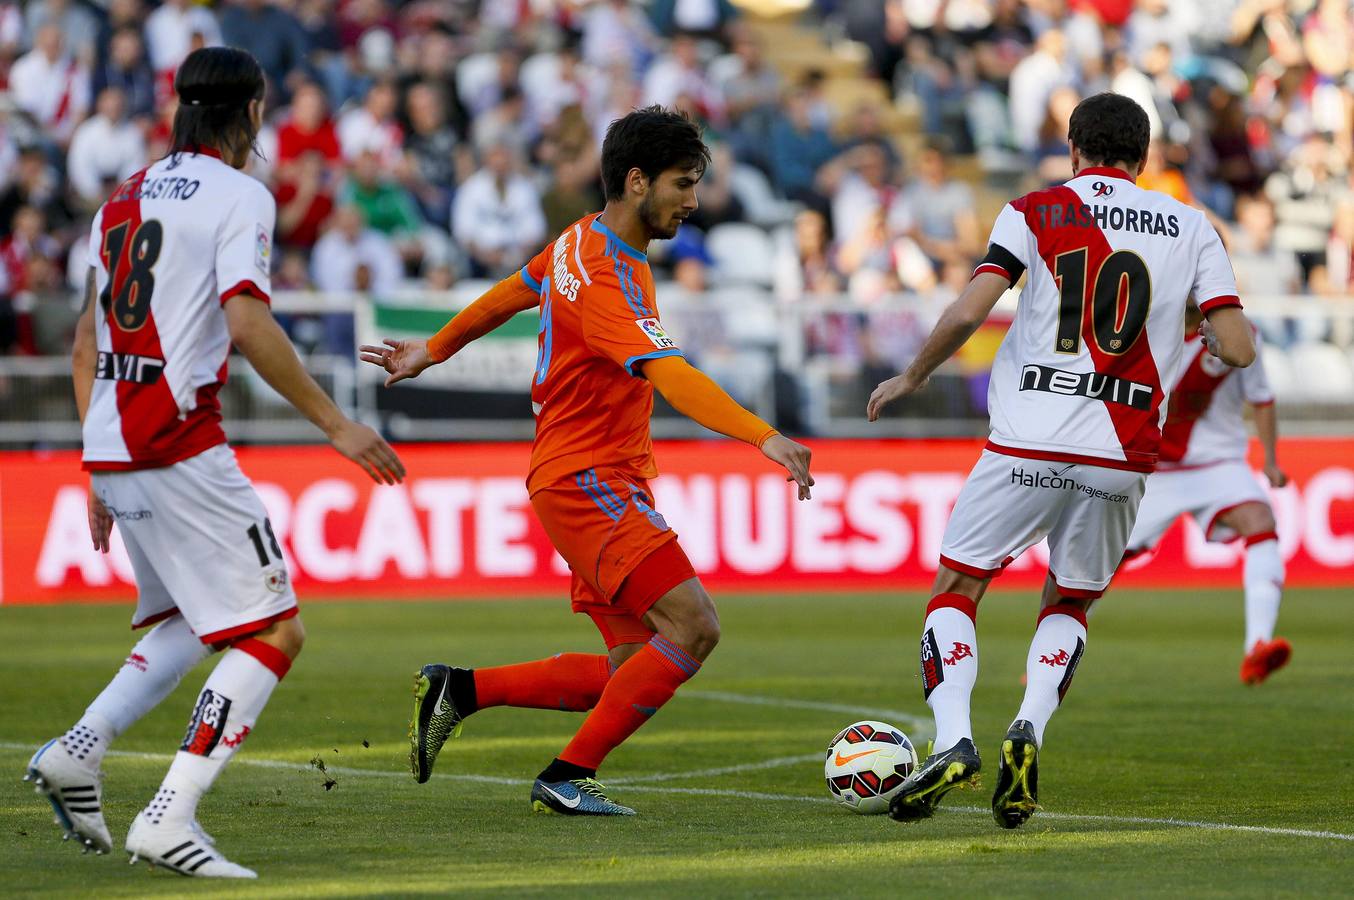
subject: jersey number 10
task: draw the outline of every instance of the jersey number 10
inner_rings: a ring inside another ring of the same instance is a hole
[[[1099,351],[1111,355],[1123,355],[1134,345],[1146,324],[1151,304],[1152,290],[1150,273],[1141,257],[1132,251],[1121,250],[1112,253],[1102,262],[1091,286],[1090,295],[1092,334]],[[1087,274],[1088,248],[1082,248],[1056,256],[1054,270],[1060,294],[1059,316],[1055,352],[1063,354],[1080,354],[1087,295]],[[1121,304],[1120,295],[1127,297]]]

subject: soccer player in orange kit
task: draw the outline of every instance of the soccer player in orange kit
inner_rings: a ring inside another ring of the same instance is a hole
[[[710,158],[698,127],[683,115],[652,105],[611,123],[601,151],[606,208],[569,226],[525,266],[476,300],[429,340],[385,341],[385,347],[362,346],[361,358],[388,371],[387,386],[418,374],[527,309],[540,307],[539,355],[530,397],[538,421],[527,483],[534,511],[572,572],[572,608],[593,618],[608,648],[608,654],[563,653],[538,661],[474,670],[430,663],[416,675],[416,698],[411,731],[411,766],[419,783],[427,781],[440,748],[467,715],[494,705],[590,712],[574,738],[536,779],[530,796],[534,810],[572,815],[634,815],[634,810],[609,800],[594,775],[605,757],[654,714],[700,667],[721,636],[716,609],[666,522],[654,507],[647,481],[657,475],[649,428],[655,387],[676,410],[713,430],[753,445],[787,470],[801,501],[810,498],[810,452],[737,404],[709,378],[691,366],[661,324],[645,250],[651,240],[671,238],[697,206],[696,187]]]

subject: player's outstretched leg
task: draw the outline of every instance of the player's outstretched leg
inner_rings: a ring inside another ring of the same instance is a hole
[[[591,710],[597,702],[611,674],[611,665],[606,655],[574,653],[561,653],[546,659],[506,666],[476,669],[455,668],[440,664],[425,665],[415,677],[415,702],[409,730],[411,770],[419,784],[428,781],[441,748],[450,737],[459,735],[463,720],[476,711],[495,706],[576,711]]]
[[[101,762],[111,742],[166,697],[189,670],[210,653],[179,615],[155,625],[134,647],[120,670],[86,710],[81,719],[62,736],[48,741],[30,759],[24,780],[34,782],[37,792],[46,796],[54,810],[56,823],[63,829],[65,839],[75,838],[85,852],[108,853],[113,845],[102,812],[102,781]]]
[[[1002,744],[996,786],[992,801],[993,818],[1004,828],[1017,828],[1037,810],[1038,754],[1047,724],[1068,689],[1084,651],[1087,631],[1084,601],[1064,600],[1041,609],[1027,659],[1025,696],[1021,707]]]
[[[1286,569],[1273,530],[1248,536],[1244,572],[1245,600],[1245,653],[1240,670],[1241,681],[1248,685],[1259,684],[1290,660],[1292,649],[1288,641],[1281,637],[1273,637],[1280,606]]]
[[[659,632],[614,671],[592,711],[566,748],[537,778],[531,793],[533,810],[571,815],[635,815],[634,810],[609,800],[594,775],[606,756],[653,716],[674,695],[679,686],[694,676],[719,640],[719,625],[714,605],[697,579],[691,577],[663,595],[647,612],[643,622]]]
[[[274,688],[287,673],[305,638],[298,618],[278,622],[256,636],[236,641],[223,655],[199,695],[184,741],[152,802],[134,818],[125,846],[133,864],[142,860],[192,877],[255,878],[257,873],[227,860],[195,824],[197,804],[251,731]]]
[[[912,821],[930,817],[943,796],[954,788],[974,783],[981,767],[980,758],[972,739],[970,719],[970,696],[977,677],[976,601],[960,593],[939,593],[928,604],[920,650],[921,672],[925,699],[934,712],[936,727],[935,752],[908,778],[890,804],[890,816],[899,821]]]

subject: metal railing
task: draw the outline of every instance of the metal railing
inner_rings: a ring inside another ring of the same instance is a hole
[[[864,305],[841,297],[782,301],[762,289],[736,288],[692,296],[665,285],[660,289],[665,326],[696,363],[759,415],[787,430],[833,437],[956,436],[986,433],[986,366],[1015,307],[1014,294],[1002,299],[987,329],[938,372],[928,390],[878,423],[867,423],[862,412],[871,389],[906,363],[928,331],[944,302],[902,294]],[[357,363],[349,346],[383,336],[426,335],[481,292],[485,284],[466,283],[445,294],[406,293],[374,301],[362,296],[283,292],[274,297],[274,310],[289,327],[308,370],[346,412],[380,428],[396,440],[525,440],[534,434],[528,391],[535,361],[537,320],[531,311],[441,367],[398,389],[385,390],[381,370]],[[1354,433],[1354,298],[1267,297],[1246,299],[1247,312],[1269,339],[1266,361],[1286,434]],[[80,436],[66,357],[0,357],[0,447],[78,447]],[[239,443],[312,442],[321,435],[264,382],[241,356],[231,357],[229,380],[220,394],[228,437]],[[657,437],[695,437],[709,434],[659,401],[652,429]]]

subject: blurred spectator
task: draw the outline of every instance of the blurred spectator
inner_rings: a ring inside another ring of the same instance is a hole
[[[540,132],[553,124],[564,110],[571,107],[590,108],[596,101],[598,75],[582,62],[575,44],[571,41],[554,54],[532,58],[536,60],[544,60],[525,70],[521,86],[534,127]],[[529,71],[532,77],[526,77]]]
[[[400,257],[392,242],[379,232],[364,226],[361,213],[355,206],[341,206],[335,212],[326,231],[316,244],[311,260],[312,279],[318,290],[328,292],[343,292],[356,290],[364,283],[363,289],[377,296],[388,295],[400,286],[402,267]]]
[[[278,101],[283,103],[292,91],[288,83],[289,76],[306,68],[307,41],[305,33],[296,18],[275,0],[229,0],[220,10],[220,27],[223,40],[229,45],[247,50],[258,60]]]
[[[643,100],[644,105],[656,104],[672,106],[681,94],[692,98],[702,119],[717,119],[723,115],[723,102],[717,90],[710,81],[700,57],[699,47],[693,35],[680,33],[673,37],[668,53],[659,56],[648,70],[644,81]]]
[[[777,106],[782,92],[782,79],[777,70],[766,61],[760,38],[750,29],[743,27],[734,29],[733,54],[717,59],[711,66],[712,87],[722,96],[731,129],[730,138],[739,157],[767,171],[771,167],[766,146],[766,137],[777,119]]]
[[[1045,185],[1060,184],[1073,177],[1068,145],[1068,133],[1071,115],[1081,98],[1078,92],[1070,86],[1062,86],[1055,89],[1048,98],[1046,112],[1038,133],[1039,140],[1033,154],[1035,169],[1040,181]]]
[[[1017,147],[1026,152],[1032,152],[1039,146],[1041,125],[1047,112],[1049,99],[1057,88],[1075,86],[1076,81],[1074,72],[1068,61],[1064,36],[1060,30],[1052,29],[1040,35],[1033,52],[1018,64],[1011,74],[1009,105],[1013,134]]]
[[[811,95],[803,86],[792,89],[787,93],[780,117],[770,133],[770,157],[772,176],[776,187],[785,196],[818,208],[825,208],[825,200],[815,187],[819,169],[837,155],[837,147],[827,128],[814,123],[811,118]]]
[[[701,180],[698,209],[687,219],[694,228],[706,231],[721,223],[743,220],[744,216],[743,207],[733,189],[732,176],[735,159],[729,144],[722,142],[710,142],[711,161]]]
[[[41,355],[58,356],[65,355],[73,340],[75,326],[80,314],[80,309],[72,294],[65,289],[59,267],[51,256],[33,255],[27,260],[24,294],[21,305],[27,309],[31,321],[32,347],[34,352]]]
[[[1186,8],[1190,4],[1170,3],[1166,0],[1137,0],[1135,10],[1128,19],[1126,31],[1128,52],[1137,66],[1148,68],[1147,56],[1157,51],[1159,45],[1167,45],[1171,56],[1184,61],[1192,56],[1190,41],[1191,24],[1189,12]]]
[[[518,164],[510,147],[500,144],[487,147],[483,153],[483,167],[464,182],[456,193],[452,213],[453,236],[470,258],[471,275],[477,277],[503,277],[520,268],[539,247],[546,235],[545,222],[537,189],[531,180],[518,171]]]
[[[75,131],[67,158],[67,177],[79,198],[91,212],[106,199],[115,186],[147,164],[145,141],[140,128],[125,118],[125,98],[120,88],[108,87],[99,94],[94,115],[84,121]]]
[[[374,83],[368,90],[361,104],[342,114],[338,120],[337,133],[343,157],[350,162],[366,151],[376,154],[382,165],[393,168],[399,162],[403,140],[403,132],[396,118],[398,96],[394,82],[385,80]]]
[[[885,133],[881,107],[877,103],[870,101],[863,101],[855,107],[846,129],[847,135],[843,143],[843,148],[848,150],[858,146],[867,145],[877,147],[886,157],[886,177],[891,181],[896,180],[900,173],[901,157],[893,143]]]
[[[326,97],[319,86],[311,82],[304,82],[296,88],[289,109],[289,114],[278,129],[277,163],[282,167],[308,153],[315,152],[327,163],[337,163],[341,154],[337,131],[329,115]]]
[[[843,283],[835,268],[834,253],[829,241],[827,221],[821,212],[808,208],[795,216],[792,242],[781,244],[774,269],[776,294],[784,301],[807,295],[832,295],[842,292]]]
[[[532,118],[528,117],[524,94],[515,86],[511,86],[503,92],[500,102],[476,117],[472,125],[471,140],[476,149],[496,144],[505,144],[511,147],[515,154],[524,157],[537,136]]]
[[[274,191],[277,204],[276,241],[280,247],[309,249],[317,242],[321,227],[329,218],[335,206],[331,177],[325,157],[320,151],[312,149],[304,152],[282,172]]]
[[[916,177],[905,186],[890,209],[890,228],[893,233],[905,235],[914,241],[938,269],[949,263],[971,270],[982,252],[980,224],[974,211],[975,197],[969,185],[951,178],[948,172],[946,158],[947,147],[943,141],[931,139],[917,158]]]
[[[96,41],[99,35],[99,20],[86,6],[76,0],[29,0],[25,17],[27,34],[36,36],[45,26],[53,25],[62,36],[70,53],[87,64],[94,59],[96,51]]]
[[[66,52],[66,47],[59,25],[48,23],[39,28],[35,36],[33,49],[14,63],[9,75],[9,91],[19,107],[29,114],[62,146],[68,142],[76,126],[83,118],[90,103],[90,75],[87,65]]]
[[[40,210],[49,229],[65,229],[71,225],[74,216],[67,203],[58,174],[49,164],[43,150],[38,147],[25,147],[20,151],[11,182],[0,196],[0,238],[7,237],[11,232],[16,214],[21,207],[30,206]]]
[[[139,26],[125,26],[113,31],[109,39],[108,50],[94,71],[92,85],[96,97],[108,88],[116,88],[123,93],[127,115],[133,118],[154,116],[156,92],[154,73],[145,57],[144,45]]]
[[[416,83],[408,89],[406,96],[406,110],[409,129],[405,137],[406,166],[410,176],[410,185],[424,218],[444,229],[449,228],[449,208],[455,186],[469,172],[471,165],[468,153],[446,120],[446,95],[441,86],[435,83]]]
[[[1284,168],[1270,176],[1264,185],[1264,192],[1273,203],[1278,222],[1274,238],[1277,247],[1297,254],[1305,272],[1319,262],[1331,229],[1336,203],[1346,190],[1342,180],[1335,177],[1332,145],[1326,138],[1313,134],[1285,164]]]
[[[836,182],[831,201],[831,219],[833,232],[841,242],[850,242],[866,224],[874,219],[876,213],[887,211],[891,206],[897,193],[896,187],[888,180],[887,158],[881,149],[871,144],[864,144],[842,154],[832,166],[833,171],[826,180]]]
[[[653,0],[649,5],[649,15],[657,31],[661,34],[670,34],[676,31],[712,38],[717,37],[725,26],[737,18],[738,10],[729,0]]]
[[[571,223],[603,206],[603,199],[598,188],[600,159],[598,151],[581,107],[573,106],[565,109],[548,129],[538,149],[538,158],[551,174],[551,181],[540,200],[546,223],[546,235],[557,234]]]
[[[340,189],[337,201],[344,206],[352,206],[359,210],[365,226],[382,234],[394,244],[402,258],[411,263],[420,261],[424,252],[421,238],[423,219],[413,198],[383,167],[375,152],[368,151],[360,154],[352,163],[349,176]]]
[[[215,46],[222,43],[221,32],[216,19],[206,7],[193,4],[188,0],[166,0],[150,14],[145,23],[146,43],[151,64],[158,75],[168,79],[195,45],[195,41],[205,46]]]
[[[592,66],[603,69],[616,62],[624,65],[631,79],[642,72],[657,49],[658,41],[649,20],[637,5],[625,0],[598,0],[583,12],[581,50],[583,59]]]
[[[1275,240],[1275,210],[1269,199],[1262,194],[1237,197],[1236,208],[1238,228],[1233,231],[1229,252],[1239,289],[1243,295],[1285,295],[1295,293],[1299,290],[1302,274],[1293,252],[1279,247]]]
[[[1161,141],[1155,139],[1149,143],[1144,169],[1137,179],[1137,183],[1140,188],[1162,192],[1182,203],[1190,205],[1197,205],[1184,174],[1180,169],[1168,164],[1166,150]]]

